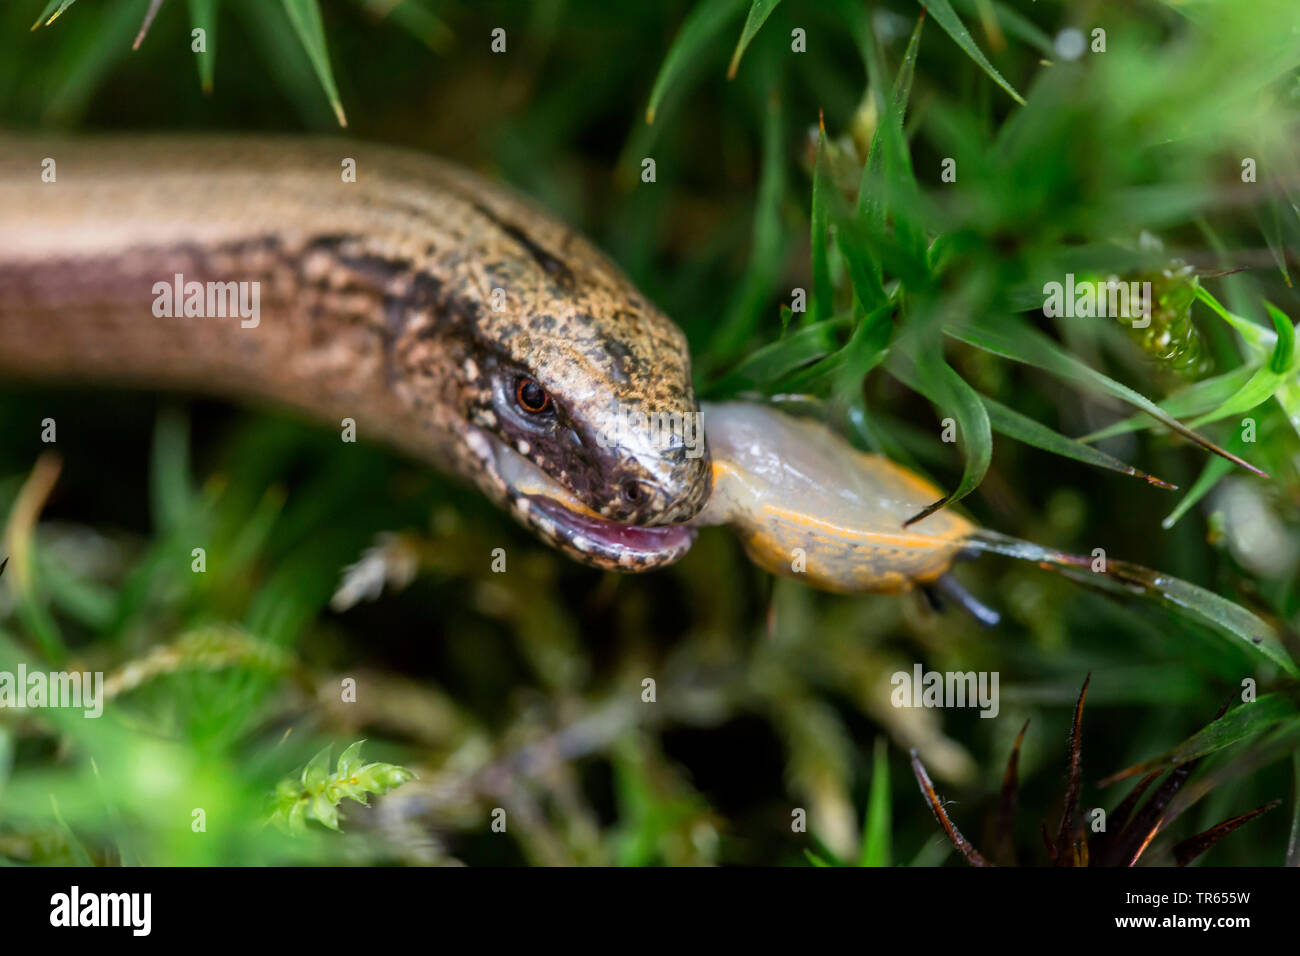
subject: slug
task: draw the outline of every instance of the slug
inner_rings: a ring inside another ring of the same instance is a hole
[[[752,560],[773,574],[799,579],[814,587],[838,593],[900,593],[919,587],[936,602],[949,598],[985,626],[996,626],[1001,616],[974,597],[949,573],[955,561],[987,552],[1027,561],[1089,585],[1152,599],[1224,634],[1247,641],[1288,673],[1300,675],[1272,627],[1247,610],[1195,584],[1125,561],[1072,554],[984,529],[946,507],[908,525],[909,520],[944,496],[933,484],[884,457],[860,452],[821,422],[790,416],[772,407],[746,403],[703,404],[703,425],[712,458],[715,491],[692,524],[732,526]]]
[[[335,427],[350,419],[359,437],[385,441],[471,482],[539,536],[579,561],[602,568],[639,572],[672,563],[688,551],[696,531],[687,524],[710,496],[709,457],[618,425],[630,413],[692,415],[697,412],[685,336],[595,247],[532,203],[461,168],[412,152],[349,141],[253,137],[118,137],[63,139],[0,137],[0,378],[113,383],[201,392],[292,407]]]
[[[768,407],[745,403],[704,404],[703,421],[713,463],[714,494],[693,523],[732,525],[753,561],[774,574],[802,579],[811,585],[828,591],[898,593],[935,581],[948,570],[976,527],[951,509],[943,509],[904,529],[903,522],[943,496],[938,487],[882,456],[860,453],[822,423],[790,416]]]

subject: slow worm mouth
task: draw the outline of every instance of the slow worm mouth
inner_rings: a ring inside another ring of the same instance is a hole
[[[689,550],[695,538],[695,529],[686,525],[644,526],[613,521],[597,514],[537,466],[502,442],[489,435],[491,450],[491,470],[504,485],[511,509],[519,520],[551,542],[585,563],[604,568],[628,571],[648,570],[675,562]]]

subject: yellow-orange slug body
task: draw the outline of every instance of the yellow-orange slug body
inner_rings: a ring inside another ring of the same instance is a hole
[[[833,592],[901,593],[934,580],[948,570],[976,526],[948,508],[904,529],[903,522],[943,496],[941,491],[926,480],[882,456],[860,452],[821,423],[784,414],[770,407],[743,403],[704,404],[704,427],[713,460],[714,486],[712,497],[695,523],[732,525],[752,559],[766,570]]]

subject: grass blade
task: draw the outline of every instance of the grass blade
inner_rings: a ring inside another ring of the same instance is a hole
[[[735,49],[727,71],[728,80],[735,78],[740,62],[746,49],[766,20],[782,0],[753,0],[750,10]]]
[[[879,228],[883,229],[892,211],[899,241],[913,258],[928,265],[925,235],[917,217],[918,187],[904,135],[903,121],[911,90],[925,15],[923,10],[912,32],[888,102],[877,99],[882,118],[872,139],[859,188],[858,210]]]
[[[883,244],[886,240],[882,226],[872,230],[872,225],[862,217],[855,216],[840,192],[832,186],[825,191],[830,222],[835,228],[836,243],[844,257],[844,262],[855,294],[864,311],[872,312],[889,301],[883,285],[880,263],[885,256]]]
[[[944,329],[947,334],[976,347],[1008,359],[1042,369],[1063,378],[1111,395],[1139,408],[1185,438],[1259,476],[1268,477],[1266,473],[1237,456],[1221,448],[1166,413],[1150,399],[1084,364],[1037,330],[1026,327],[1018,329],[1014,335],[983,323],[973,323],[968,326]]]
[[[1279,375],[1296,370],[1295,329],[1289,318],[1270,302],[1265,301],[1264,305],[1274,323],[1278,336],[1278,341],[1270,358],[1270,368]]]
[[[952,844],[971,866],[984,867],[990,865],[985,859],[961,833],[954,824],[944,808],[942,799],[938,795],[930,778],[919,758],[917,751],[914,747],[910,752],[911,763],[914,775],[924,798]]]
[[[389,19],[436,54],[446,54],[455,40],[455,34],[445,21],[434,14],[425,6],[412,0],[400,0],[395,4],[388,0],[356,0],[360,5],[380,20]]]
[[[1191,618],[1219,633],[1241,641],[1253,652],[1262,656],[1293,677],[1300,677],[1300,669],[1291,658],[1274,629],[1250,611],[1215,593],[1186,581],[1129,562],[1107,559],[1104,572],[1092,572],[1093,558],[1059,551],[981,528],[969,540],[972,546],[982,550],[1036,563],[1044,567],[1056,568],[1071,579],[1112,592],[1118,584],[1126,592],[1142,596],[1182,610]]]
[[[181,412],[171,406],[159,413],[155,428],[153,447],[150,459],[150,498],[151,514],[154,526],[159,532],[169,534],[184,526],[191,515],[195,514],[200,506],[198,495],[194,489],[189,467],[190,453],[189,422]]]
[[[1265,303],[1273,320],[1278,334],[1268,363],[1258,368],[1247,382],[1216,409],[1188,423],[1190,427],[1195,427],[1252,409],[1272,396],[1281,384],[1284,376],[1294,371],[1291,367],[1294,359],[1294,330],[1287,316],[1270,304]]]
[[[828,318],[834,312],[834,294],[829,265],[827,219],[827,191],[836,187],[829,181],[826,152],[826,135],[823,117],[819,115],[818,139],[813,178],[810,219],[811,264],[813,281],[813,300],[810,315],[814,323]]]
[[[862,383],[868,373],[886,359],[890,342],[894,334],[894,307],[886,305],[860,320],[849,341],[841,351],[824,362],[822,369],[814,369],[832,374],[832,394],[842,401],[850,401],[852,396],[861,397]]]
[[[196,53],[197,63],[201,87],[204,93],[211,93],[214,87],[216,35],[216,17],[215,0],[189,0],[189,5],[192,28],[204,30],[205,50],[201,53]]]
[[[68,59],[67,71],[58,76],[54,90],[47,100],[42,119],[43,123],[53,126],[71,126],[80,121],[90,105],[94,92],[113,68],[130,53],[129,44],[138,27],[139,3],[122,3],[86,11],[89,18],[99,13],[99,20],[93,32],[75,33],[70,44],[76,55]]]
[[[1016,440],[1056,455],[1142,479],[1151,484],[1164,489],[1175,490],[1177,486],[1142,471],[1122,461],[1081,442],[1067,437],[1031,418],[987,396],[981,395],[993,429]]]
[[[781,221],[781,208],[786,190],[785,164],[782,136],[782,112],[779,99],[774,93],[769,100],[763,127],[762,167],[754,216],[752,249],[749,264],[723,320],[715,331],[710,356],[733,357],[759,326],[763,309],[769,302],[781,273],[781,265],[786,253],[785,231]]]
[[[1291,288],[1293,284],[1289,273],[1285,241],[1281,233],[1281,224],[1277,206],[1275,202],[1267,210],[1256,210],[1256,220],[1269,249],[1287,286]]]
[[[318,0],[283,0],[285,10],[328,98],[340,126],[347,127],[347,121],[330,65],[325,33]]]
[[[1027,718],[1017,736],[1005,767],[999,797],[999,802],[995,835],[995,853],[1001,855],[996,858],[1000,865],[1014,865],[1015,857],[1014,825],[1018,798],[1018,771],[1020,754],[1029,723]]]
[[[703,0],[692,8],[672,43],[655,80],[646,111],[646,124],[653,124],[659,107],[670,85],[684,73],[687,68],[698,61],[702,52],[717,36],[732,18],[739,12],[741,0]]]
[[[57,623],[49,612],[41,598],[36,580],[37,565],[33,552],[36,525],[61,471],[61,459],[52,452],[46,452],[39,457],[14,502],[0,539],[8,556],[13,559],[11,588],[16,599],[19,617],[31,631],[43,656],[52,663],[59,664],[67,659],[67,650]]]
[[[923,7],[931,13],[939,24],[981,69],[1014,99],[1020,105],[1025,105],[1025,100],[1001,75],[987,59],[947,0],[919,0]]]
[[[1281,805],[1281,800],[1277,799],[1238,816],[1224,821],[1208,830],[1180,842],[1173,847],[1171,851],[1175,859],[1176,865],[1180,867],[1185,866],[1206,852],[1223,838],[1257,817]]]
[[[831,396],[853,405],[854,396],[860,396],[862,381],[868,373],[884,360],[893,331],[893,306],[887,305],[860,319],[847,344],[808,367],[796,370],[775,385],[781,392],[800,393],[817,388],[829,378]]]
[[[1232,464],[1223,458],[1216,457],[1207,460],[1199,476],[1170,514],[1162,520],[1162,527],[1166,530],[1171,528],[1223,478],[1232,470]]]
[[[995,2],[991,4],[998,26],[1011,36],[1033,47],[1044,57],[1050,58],[1055,56],[1052,38],[1026,17],[1002,3]],[[966,2],[958,5],[968,9],[972,3]]]
[[[1203,287],[1197,286],[1196,297],[1204,303],[1218,316],[1238,333],[1248,348],[1257,356],[1262,356],[1273,347],[1275,339],[1274,334],[1246,318],[1235,314],[1226,309],[1210,292]]]
[[[1105,787],[1125,779],[1158,770],[1163,771],[1220,750],[1252,735],[1266,730],[1297,713],[1296,701],[1290,696],[1274,692],[1260,697],[1253,703],[1235,709],[1209,724],[1174,747],[1157,756],[1117,772],[1099,781],[1099,786]]]
[[[1075,838],[1076,817],[1082,784],[1081,747],[1081,726],[1086,697],[1091,678],[1091,671],[1085,678],[1074,709],[1069,740],[1070,748],[1066,791],[1063,802],[1062,818],[1058,830],[1053,857],[1058,865],[1077,865]]]
[[[1168,603],[1188,611],[1195,617],[1223,633],[1227,633],[1248,642],[1251,647],[1292,676],[1300,677],[1300,669],[1290,657],[1272,628],[1251,612],[1216,593],[1179,579],[1124,562],[1108,562],[1111,575],[1126,584],[1156,594]]]
[[[916,346],[912,343],[903,343],[890,355],[889,370],[908,386],[924,395],[943,416],[953,416],[961,435],[964,466],[962,478],[956,490],[935,502],[903,523],[905,528],[948,505],[961,500],[979,485],[987,471],[991,458],[992,443],[989,416],[980,397],[943,359],[936,349]]]
[[[140,28],[132,45],[132,50],[138,50],[147,35],[158,12],[162,5],[163,0],[150,0],[150,5],[145,14]]]
[[[34,31],[43,25],[48,26],[77,0],[49,0],[42,12],[33,24],[30,30]]]
[[[867,867],[887,867],[891,865],[891,794],[887,744],[883,738],[877,738],[874,750],[872,772],[859,866]]]
[[[1254,366],[1242,366],[1223,374],[1194,383],[1157,404],[1167,415],[1180,418],[1202,414],[1222,404],[1245,385],[1254,373]],[[1091,443],[1122,434],[1157,426],[1159,422],[1144,414],[1139,414],[1122,420],[1081,437],[1078,441]]]
[[[784,338],[755,350],[712,386],[708,389],[711,396],[729,395],[745,389],[769,384],[804,366],[835,353],[839,347],[838,335],[850,324],[846,317],[811,324],[790,334]]]

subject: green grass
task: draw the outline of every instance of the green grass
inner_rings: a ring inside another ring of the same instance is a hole
[[[1190,579],[1260,614],[1295,652],[1300,610],[1300,369],[1295,350],[1300,33],[1288,2],[1154,5],[967,2],[431,3],[164,3],[138,52],[129,52],[149,3],[76,4],[33,33],[42,3],[9,3],[0,14],[0,123],[11,127],[309,129],[397,141],[460,159],[531,194],[594,237],[689,334],[702,395],[797,398],[859,443],[927,473],[983,525],[1052,546],[1128,559]],[[1059,820],[1063,739],[1082,677],[1091,671],[1083,807],[1113,807],[1125,790],[1101,778],[1163,755],[1205,756],[1168,843],[1278,797],[1290,802],[1215,846],[1205,862],[1281,864],[1294,843],[1297,686],[1278,669],[1157,606],[1099,595],[1036,568],[985,556],[957,573],[1005,618],[992,634],[908,598],[828,596],[758,573],[723,531],[706,532],[681,566],[644,579],[605,576],[569,565],[470,493],[380,449],[352,446],[271,413],[123,395],[8,388],[0,397],[0,504],[13,560],[0,587],[0,668],[66,666],[105,671],[115,692],[103,718],[0,715],[0,859],[21,863],[511,862],[933,865],[951,857],[907,765],[914,746],[974,843],[996,810],[1002,769],[1024,719],[1018,843],[1035,848],[1039,821]],[[373,759],[417,774],[371,804],[338,803],[340,829],[268,827],[278,785],[363,737]],[[1107,319],[1044,318],[1042,287],[1065,276],[1153,279],[1159,306],[1147,332]],[[919,661],[933,670],[998,670],[1001,715],[890,708],[888,676]],[[328,608],[341,573],[388,532],[369,560],[391,582],[381,597],[340,613]],[[1062,61],[1052,40],[1063,27],[1106,28],[1106,50]],[[45,494],[36,465],[42,417],[59,420],[61,472]],[[1260,699],[1209,721],[1251,679]],[[193,25],[208,24],[208,53],[190,53]],[[492,548],[508,549],[510,573],[490,572]],[[656,159],[657,183],[639,181],[643,158]],[[507,53],[489,49],[496,27],[507,30]],[[344,679],[357,680],[357,702],[342,702]]]

